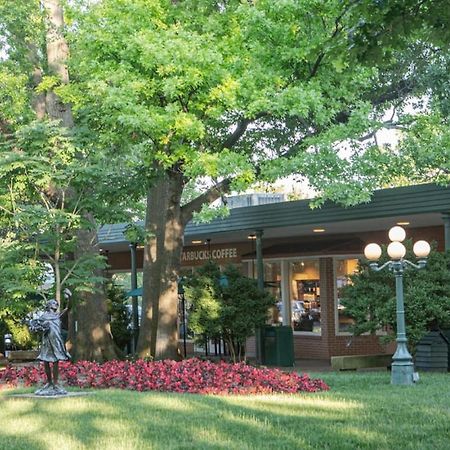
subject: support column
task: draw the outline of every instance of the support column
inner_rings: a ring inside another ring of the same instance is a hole
[[[256,240],[256,258],[257,276],[257,280],[259,290],[264,290],[264,269],[262,249],[262,240],[263,230],[255,230]]]
[[[290,284],[289,261],[281,261],[281,298],[282,304],[281,308],[282,318],[282,324],[287,326],[291,326],[292,322],[291,312],[292,310],[291,306],[290,293]]]
[[[255,231],[256,241],[256,262],[257,284],[258,288],[262,291],[264,290],[264,268],[262,250],[262,237],[264,231],[260,230]],[[263,353],[264,353],[264,349],[262,347],[262,333],[264,333],[264,327],[256,335],[256,355],[258,363],[262,363],[265,357]]]
[[[139,323],[138,308],[138,296],[132,296],[132,333],[131,352],[135,355],[138,336]],[[136,255],[137,243],[131,243],[129,244],[131,255],[131,290],[137,289],[137,268]]]
[[[450,250],[450,213],[443,213],[442,216],[444,223],[444,247],[446,251]]]

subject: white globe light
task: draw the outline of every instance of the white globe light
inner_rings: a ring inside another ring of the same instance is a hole
[[[381,248],[378,244],[375,243],[371,243],[366,246],[364,250],[364,254],[367,259],[371,261],[375,261],[379,259],[382,253],[382,249]]]
[[[389,231],[389,239],[394,242],[401,242],[405,239],[406,235],[405,231],[402,227],[398,226],[393,226]]]
[[[419,240],[414,244],[413,249],[415,255],[419,258],[426,258],[429,254],[431,249],[430,245],[427,241],[421,240]]]
[[[404,257],[406,253],[406,249],[404,245],[400,242],[391,242],[388,246],[387,250],[388,254],[391,258],[395,260],[399,260]]]

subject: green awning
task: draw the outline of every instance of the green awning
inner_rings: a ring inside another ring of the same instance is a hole
[[[126,296],[129,297],[133,297],[142,296],[143,294],[143,289],[144,288],[140,287],[126,293]]]

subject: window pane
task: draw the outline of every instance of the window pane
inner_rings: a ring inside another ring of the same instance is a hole
[[[264,262],[264,286],[265,290],[273,295],[276,299],[277,305],[281,305],[281,265],[278,261],[276,262]],[[271,323],[275,323],[282,322],[281,316],[279,313],[280,307],[271,308],[270,315],[271,315],[270,320]]]
[[[292,318],[293,326],[295,331],[308,331],[317,333],[321,333],[320,314],[321,316],[320,301],[320,280],[319,259],[306,259],[297,261],[290,262],[291,284],[291,298]]]
[[[358,268],[358,259],[338,259],[336,263],[336,267],[337,299],[336,303],[338,312],[338,331],[343,332],[348,331],[350,326],[354,323],[353,319],[349,317],[345,314],[345,307],[340,304],[340,295],[342,288],[351,282],[350,276],[356,272]]]

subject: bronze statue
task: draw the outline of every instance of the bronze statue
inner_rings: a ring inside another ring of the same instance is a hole
[[[47,396],[50,395],[65,395],[68,393],[62,387],[58,385],[59,367],[58,368],[59,361],[69,360],[70,356],[65,347],[61,331],[61,317],[66,311],[58,313],[59,306],[57,300],[49,300],[46,305],[44,312],[36,318],[27,321],[30,331],[42,333],[41,349],[37,359],[43,362],[47,380],[47,382],[44,387],[36,391],[35,395]]]

